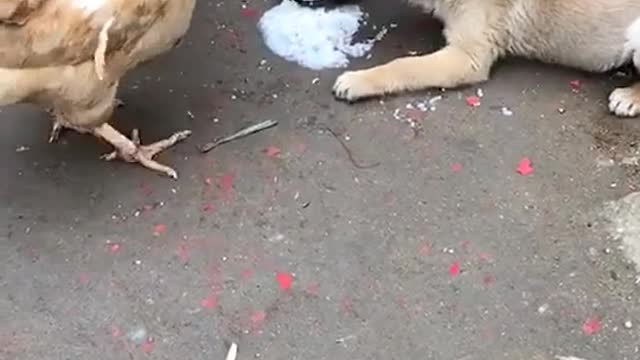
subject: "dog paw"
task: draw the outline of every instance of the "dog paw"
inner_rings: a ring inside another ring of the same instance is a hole
[[[609,97],[609,108],[611,112],[621,117],[635,117],[640,115],[640,88],[636,87],[628,87],[626,88],[619,88],[614,90]]]
[[[350,71],[344,73],[338,77],[333,87],[333,94],[337,99],[344,100],[351,102],[361,99],[378,95],[382,95],[383,91],[380,90],[368,74],[364,71]]]

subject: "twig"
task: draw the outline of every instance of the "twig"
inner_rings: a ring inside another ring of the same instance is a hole
[[[237,345],[236,343],[232,343],[227,355],[225,359],[228,360],[236,360],[237,354]]]
[[[347,154],[349,159],[353,165],[355,167],[359,169],[369,169],[374,168],[380,165],[380,162],[377,162],[369,164],[363,164],[356,160],[353,155],[351,150],[344,141],[340,135],[336,133],[333,129],[325,125],[320,125],[322,126],[317,127],[322,130],[325,130],[331,134],[340,144]]]
[[[263,122],[253,125],[241,130],[234,134],[205,144],[199,147],[199,148],[202,153],[206,153],[223,144],[252,134],[272,127],[278,124],[278,122],[274,120],[268,120]]]

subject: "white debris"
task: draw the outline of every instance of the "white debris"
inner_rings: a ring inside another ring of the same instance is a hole
[[[507,107],[502,107],[501,109],[501,113],[505,116],[513,116],[513,111],[511,110]]]
[[[31,149],[27,146],[18,146],[15,151],[18,153],[29,151]]]
[[[302,6],[291,0],[284,0],[279,4],[265,13],[258,24],[267,46],[276,54],[286,59],[315,70],[346,67],[349,63],[349,57],[361,57],[367,54],[372,48],[376,39],[369,40],[361,43],[352,44],[353,38],[366,16],[359,6],[354,5],[344,6],[329,10],[322,8],[314,9]],[[386,33],[385,27],[377,36],[381,39]]]
[[[556,356],[556,359],[559,360],[585,360],[587,359],[580,358],[573,356]]]
[[[147,337],[147,332],[144,326],[138,326],[127,333],[127,337],[133,342],[139,344],[143,343]]]
[[[619,162],[623,165],[630,166],[636,166],[640,165],[640,157],[638,156],[632,156],[630,157],[625,157]]]
[[[626,257],[635,264],[636,270],[640,273],[640,192],[636,192],[628,195],[620,200],[608,203],[605,208],[604,215],[611,223],[609,230],[611,236],[618,240],[622,241],[622,248]]]
[[[229,350],[227,355],[225,359],[228,360],[236,360],[237,354],[237,345],[236,343],[232,343]]]

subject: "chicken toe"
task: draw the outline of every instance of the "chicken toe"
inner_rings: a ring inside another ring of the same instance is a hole
[[[54,120],[50,133],[48,141],[50,142],[48,143],[54,143],[58,141],[60,135],[64,128],[64,125],[60,122],[56,120]]]
[[[117,149],[112,152],[104,155],[101,157],[106,160],[114,160],[118,158],[131,163],[136,162],[147,168],[164,174],[172,178],[177,179],[177,172],[173,169],[152,159],[156,154],[187,138],[192,132],[188,130],[178,132],[167,138],[148,145],[140,145],[140,139],[137,129],[132,132],[131,140],[126,137],[108,124],[104,124],[93,130],[94,135],[103,139],[110,143]]]

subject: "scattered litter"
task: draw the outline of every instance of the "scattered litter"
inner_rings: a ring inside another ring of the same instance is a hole
[[[481,104],[480,98],[477,96],[473,96],[467,96],[465,99],[466,104],[471,107],[479,107]]]
[[[557,109],[558,113],[560,114],[564,114],[566,113],[566,109],[562,107],[561,107]]]
[[[112,243],[108,245],[108,248],[109,252],[113,253],[117,253],[120,249],[120,244],[116,243]]]
[[[585,360],[587,359],[580,358],[573,356],[556,356],[556,359],[559,360]]]
[[[311,69],[318,70],[326,68],[337,68],[346,67],[349,63],[349,57],[357,58],[365,55],[372,49],[375,42],[386,34],[386,30],[380,32],[375,38],[360,43],[352,44],[353,38],[367,15],[357,5],[341,6],[337,8],[328,10],[324,8],[314,9],[302,6],[291,0],[284,0],[278,5],[267,11],[259,22],[259,28],[268,47],[277,55]]]
[[[278,157],[281,153],[281,149],[275,146],[271,145],[267,147],[263,150],[263,151],[267,157],[272,157],[270,158]]]
[[[288,291],[290,289],[293,282],[293,277],[290,273],[282,272],[278,272],[275,276],[277,282],[280,289],[284,291]]]
[[[240,12],[243,17],[249,18],[253,19],[258,17],[258,12],[255,10],[250,8],[244,7],[247,5],[243,5],[243,7],[241,10]]]
[[[166,226],[163,224],[155,224],[153,228],[153,234],[154,236],[158,236],[163,233],[166,229]]]
[[[546,303],[542,305],[538,308],[538,313],[541,314],[542,314],[546,313],[549,308],[549,304],[546,304]]]
[[[478,88],[476,92],[476,93],[479,98],[482,98],[484,95],[483,89],[482,88]]]
[[[458,261],[454,261],[449,267],[448,272],[450,276],[456,276],[459,274],[460,270],[460,266]]]
[[[530,159],[525,157],[525,158],[521,159],[516,169],[517,173],[518,173],[523,176],[526,176],[532,173],[533,171],[532,163]]]
[[[272,127],[277,125],[279,122],[272,120],[267,120],[260,123],[253,125],[241,130],[236,133],[224,138],[210,142],[200,146],[200,150],[202,153],[206,153],[223,144],[252,134]]]
[[[18,146],[15,151],[17,152],[15,153],[18,153],[25,152],[30,150],[30,147],[26,146]]]
[[[598,332],[601,328],[601,324],[599,320],[598,319],[594,317],[587,320],[583,323],[582,327],[581,327],[584,334],[588,335],[592,335]]]
[[[131,330],[127,333],[127,337],[133,342],[137,344],[142,344],[147,338],[147,332],[145,328],[146,327],[140,326]]]
[[[450,170],[453,172],[459,172],[463,169],[463,165],[460,163],[454,163],[450,165]]]
[[[502,107],[501,110],[502,115],[510,117],[511,116],[513,116],[513,111],[507,107]]]
[[[631,329],[633,327],[633,323],[629,320],[628,320],[624,322],[624,327],[627,329]]]
[[[153,348],[153,339],[151,338],[149,338],[145,340],[141,346],[141,348],[144,353],[148,353],[152,352]]]
[[[342,337],[335,340],[336,344],[342,344],[346,342],[348,340],[354,339],[357,337],[354,335],[347,335],[349,336]]]
[[[638,156],[633,156],[631,157],[624,157],[620,162],[620,164],[627,166],[636,166],[640,165],[640,157]]]
[[[320,82],[320,78],[316,77],[317,78],[312,79],[312,84],[314,84],[314,85],[319,83]]]
[[[265,320],[266,318],[266,312],[261,310],[259,310],[251,314],[250,319],[253,329],[256,329],[260,327]]]
[[[582,84],[581,80],[575,79],[577,80],[571,80],[569,83],[570,86],[573,92],[578,92],[580,89],[582,85]]]
[[[205,299],[202,299],[200,303],[201,307],[206,308],[212,308],[216,307],[217,303],[217,302],[216,298],[212,295],[208,295]]]
[[[236,360],[238,348],[236,343],[232,343],[230,347],[226,357],[225,360]]]

